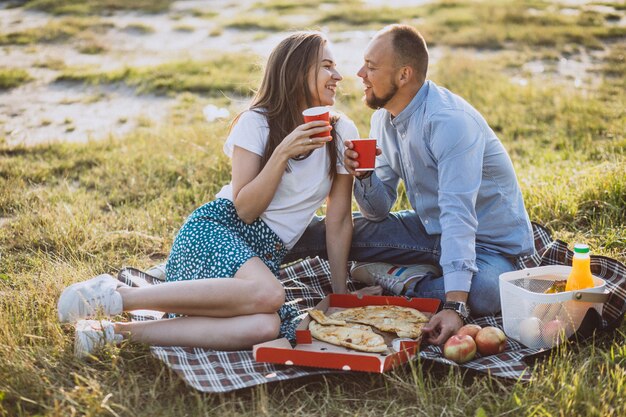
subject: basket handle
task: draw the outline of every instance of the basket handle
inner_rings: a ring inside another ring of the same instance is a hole
[[[576,301],[596,303],[604,303],[608,300],[609,296],[609,291],[605,290],[604,292],[596,292],[576,291],[572,293],[572,300]]]

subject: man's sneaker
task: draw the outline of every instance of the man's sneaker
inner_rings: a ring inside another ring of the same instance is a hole
[[[353,280],[370,286],[377,285],[381,286],[385,292],[395,295],[401,295],[411,285],[420,280],[428,274],[441,275],[441,269],[437,266],[426,264],[421,264],[406,266],[401,266],[385,263],[380,263],[358,262],[351,269],[351,275]]]
[[[74,354],[79,358],[85,358],[108,344],[113,345],[123,342],[123,336],[114,332],[114,326],[112,322],[105,320],[79,320],[76,324],[76,329],[74,349]]]
[[[82,282],[71,285],[64,290],[59,299],[58,304],[58,314],[60,322],[72,322],[81,319],[94,317],[100,311],[106,315],[110,316],[122,313],[122,297],[116,289],[122,284],[112,276],[107,274],[103,274]]]
[[[162,263],[154,266],[147,270],[146,273],[150,275],[160,281],[166,281],[166,263]]]

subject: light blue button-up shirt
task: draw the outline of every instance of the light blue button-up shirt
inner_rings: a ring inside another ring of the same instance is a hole
[[[355,182],[355,197],[363,215],[370,220],[379,221],[387,216],[396,200],[399,180],[403,179],[408,199],[428,234],[441,234],[441,263],[446,291],[469,291],[473,272],[477,272],[476,261],[476,245],[511,256],[530,255],[534,250],[532,229],[512,163],[502,144],[483,117],[465,100],[428,80],[406,108],[394,118],[386,109],[378,109],[372,116],[370,137],[377,139],[383,154],[377,157],[375,173],[369,179]]]

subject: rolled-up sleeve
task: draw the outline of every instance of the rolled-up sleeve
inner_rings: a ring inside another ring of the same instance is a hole
[[[439,188],[438,193],[438,204],[440,209],[441,239],[441,263],[446,291],[469,291],[471,284],[472,274],[477,271],[475,246],[478,223],[475,206],[481,182],[485,142],[483,133],[478,123],[468,114],[461,110],[443,110],[432,115],[428,126],[431,131],[429,145],[437,162]]]
[[[374,221],[381,221],[387,217],[397,198],[397,187],[399,178],[380,155],[377,159],[377,164],[375,172],[368,178],[361,180],[356,180],[354,184],[354,191],[355,199],[363,216],[369,220]]]
[[[385,219],[391,210],[397,198],[397,188],[400,178],[390,165],[386,156],[383,144],[388,140],[384,135],[382,131],[383,124],[381,119],[386,116],[380,111],[373,114],[371,124],[370,137],[379,139],[377,146],[383,147],[382,154],[376,157],[376,161],[375,170],[370,177],[362,180],[357,179],[354,183],[354,193],[355,199],[360,210],[364,217],[371,221],[381,221]]]

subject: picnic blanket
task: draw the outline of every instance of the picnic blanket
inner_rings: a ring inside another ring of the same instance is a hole
[[[151,352],[175,372],[190,386],[200,391],[217,393],[230,391],[261,384],[319,374],[346,372],[337,370],[256,363],[251,350],[226,352],[194,348],[152,346]],[[532,378],[530,367],[524,360],[544,352],[548,349],[529,349],[509,338],[505,351],[501,354],[477,358],[461,365],[443,358],[441,347],[435,346],[424,346],[419,355],[422,361],[432,361],[485,373],[498,377],[519,380],[528,380]],[[304,260],[281,269],[280,278],[286,290],[287,302],[296,305],[304,317],[306,312],[331,292],[329,263],[319,258]],[[615,260],[600,256],[591,256],[592,273],[606,280],[607,288],[610,292],[609,300],[604,304],[601,318],[588,314],[575,337],[583,338],[589,336],[594,329],[607,330],[615,329],[620,323],[626,310],[626,266]],[[518,268],[524,268],[551,265],[569,265],[573,255],[565,242],[552,239],[548,230],[537,224],[533,224],[536,254],[519,260]],[[123,268],[118,275],[119,280],[131,286],[157,284],[161,282],[147,274],[134,268]],[[502,328],[502,317],[499,315],[479,318],[470,318],[470,322],[483,326],[490,325]],[[131,320],[149,320],[162,318],[163,313],[147,311],[131,312]],[[354,284],[349,282],[348,289],[355,290]]]

